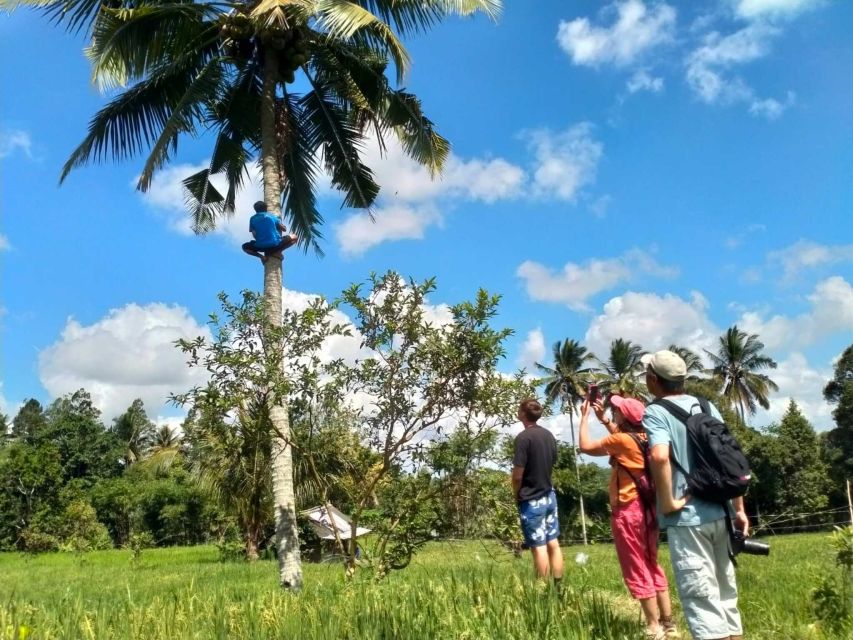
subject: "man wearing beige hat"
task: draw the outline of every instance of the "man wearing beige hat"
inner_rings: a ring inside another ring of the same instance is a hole
[[[724,507],[687,494],[687,476],[691,471],[692,454],[685,424],[663,405],[656,402],[647,407],[643,421],[651,447],[651,464],[657,490],[659,522],[662,528],[666,528],[673,570],[684,614],[693,637],[697,640],[741,640],[743,632],[740,613],[737,606],[738,596],[733,563],[729,555],[729,535]],[[656,399],[669,401],[689,414],[701,412],[699,399],[684,393],[684,382],[687,376],[686,365],[681,357],[669,350],[643,356],[642,362],[646,367],[646,383],[649,391]],[[734,526],[748,535],[748,521],[741,497],[731,500]],[[721,421],[721,416],[713,404],[707,403],[710,414]]]

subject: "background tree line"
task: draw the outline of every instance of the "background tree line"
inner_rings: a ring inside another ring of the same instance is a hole
[[[497,538],[519,549],[515,508],[506,477],[513,446],[506,429],[514,422],[517,402],[539,386],[552,410],[574,415],[590,381],[612,391],[644,398],[640,345],[617,339],[601,360],[571,339],[555,344],[553,364],[539,367],[542,379],[501,374],[497,369],[509,331],[492,327],[499,299],[484,292],[452,308],[452,318],[441,324],[425,317],[424,303],[435,282],[415,283],[389,273],[349,289],[333,304],[318,299],[301,312],[286,311],[279,327],[268,322],[260,296],[246,292],[238,302],[222,297],[222,317],[212,316],[213,339],[181,342],[190,365],[207,369],[209,383],[174,397],[189,410],[180,430],[152,424],[139,400],[106,425],[85,389],[58,399],[46,407],[28,399],[11,421],[4,417],[0,448],[0,549],[33,551],[94,549],[115,546],[180,545],[215,542],[253,560],[271,548],[274,531],[271,460],[275,430],[269,415],[270,395],[287,399],[297,510],[333,504],[373,531],[372,565],[380,574],[406,565],[419,546],[433,537]],[[740,438],[757,475],[746,500],[749,511],[766,531],[785,532],[847,520],[845,482],[853,473],[853,344],[843,353],[825,390],[826,400],[835,404],[835,429],[818,435],[792,399],[782,421],[760,430],[747,425],[757,406],[766,406],[775,383],[763,372],[775,366],[757,337],[732,327],[721,337],[717,353],[705,353],[712,366],[706,369],[698,355],[676,345],[689,367],[688,391],[714,400]],[[565,539],[581,537],[579,503],[583,497],[592,539],[608,537],[607,468],[579,461],[572,442],[563,442],[554,474]],[[357,333],[370,355],[350,362],[321,357],[324,340]],[[259,345],[272,329],[289,348],[288,356],[272,357]],[[300,531],[303,552],[312,555],[320,546],[303,520]],[[355,564],[356,546],[340,540],[333,550]],[[344,306],[354,319],[352,325],[335,324],[335,310]]]

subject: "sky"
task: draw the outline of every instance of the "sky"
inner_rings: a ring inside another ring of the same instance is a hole
[[[818,431],[832,428],[831,408],[820,397],[835,360],[853,340],[853,91],[848,72],[853,65],[853,3],[839,0],[574,1],[541,0],[536,3],[507,2],[500,19],[453,19],[407,42],[414,63],[404,85],[423,99],[425,110],[454,148],[440,179],[434,180],[392,144],[383,158],[372,144],[364,152],[383,189],[372,222],[362,213],[341,208],[339,196],[322,189],[324,258],[290,249],[285,258],[285,303],[297,307],[314,294],[334,299],[348,284],[389,269],[419,280],[436,276],[438,288],[429,300],[436,314],[474,295],[480,286],[503,297],[496,325],[513,329],[502,371],[550,362],[553,342],[573,337],[603,358],[614,338],[631,339],[652,352],[674,342],[700,351],[715,348],[720,334],[732,324],[759,336],[779,367],[770,373],[781,389],[750,422],[759,428],[779,419],[793,397]],[[159,422],[179,422],[181,411],[167,403],[169,393],[184,391],[199,381],[172,343],[206,333],[207,315],[217,309],[216,294],[262,288],[262,265],[240,251],[259,186],[251,185],[238,197],[239,212],[206,237],[191,234],[179,182],[210,158],[210,137],[183,140],[174,163],[159,173],[146,195],[133,188],[143,160],[79,168],[59,187],[62,163],[84,136],[89,119],[108,99],[91,82],[83,35],[66,33],[30,10],[0,15],[0,312],[0,411],[11,415],[30,396],[45,403],[84,386],[110,421],[138,397]],[[564,423],[555,421],[559,437],[567,437]]]

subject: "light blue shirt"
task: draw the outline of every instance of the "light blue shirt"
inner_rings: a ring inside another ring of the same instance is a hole
[[[643,425],[648,435],[650,446],[669,445],[671,449],[671,454],[688,473],[692,470],[692,455],[688,448],[688,439],[685,425],[661,405],[651,404],[645,410]],[[695,526],[725,518],[723,507],[718,504],[710,503],[693,496],[689,500],[683,509],[670,515],[663,515],[658,504],[658,517],[661,528],[673,526]],[[673,497],[680,498],[686,493],[688,485],[685,475],[671,461]],[[665,397],[691,414],[700,412],[699,400],[692,396],[683,394]],[[714,405],[709,402],[712,416],[722,420],[720,413]]]

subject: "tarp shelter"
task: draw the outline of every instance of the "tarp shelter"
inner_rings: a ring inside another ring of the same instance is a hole
[[[337,536],[342,540],[348,540],[352,538],[351,519],[337,509],[331,504],[328,509],[324,506],[319,506],[302,512],[308,519],[311,526],[319,538],[326,540],[335,540],[335,533],[334,528],[337,528]],[[369,533],[372,530],[362,527],[358,527],[355,533],[356,537]]]

